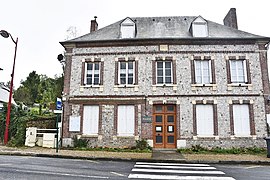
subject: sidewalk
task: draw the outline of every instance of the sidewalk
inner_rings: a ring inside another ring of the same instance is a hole
[[[108,160],[141,161],[147,161],[170,162],[193,163],[206,163],[241,164],[253,164],[270,165],[270,159],[263,155],[243,155],[221,154],[180,154],[173,151],[161,151],[155,150],[151,153],[143,153],[121,152],[93,151],[64,150],[60,149],[58,153],[56,153],[56,149],[43,148],[39,147],[33,147],[15,148],[3,146],[0,145],[0,155],[12,155],[27,156],[44,157],[61,158],[84,159],[93,159]]]

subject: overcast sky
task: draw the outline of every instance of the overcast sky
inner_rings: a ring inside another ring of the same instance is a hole
[[[21,80],[25,80],[30,72],[35,71],[39,74],[43,74],[52,77],[61,75],[62,69],[60,64],[57,60],[57,55],[64,52],[64,48],[58,43],[65,40],[68,34],[67,31],[71,26],[76,27],[78,36],[88,33],[90,30],[90,22],[95,15],[100,28],[104,27],[126,17],[144,17],[167,16],[196,16],[200,15],[204,18],[218,23],[223,24],[223,19],[231,7],[236,8],[239,29],[245,31],[255,34],[270,37],[270,17],[269,12],[270,4],[270,0],[1,0],[0,7],[0,28],[5,30],[12,34],[13,38],[19,38],[14,80],[15,88],[18,88]],[[0,74],[0,82],[5,82],[10,81],[10,76],[12,69],[14,50],[15,45],[11,40],[0,37],[0,68],[4,69]]]

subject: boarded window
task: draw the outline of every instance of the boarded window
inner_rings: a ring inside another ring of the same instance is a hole
[[[134,106],[132,105],[121,105],[119,106],[118,107],[118,118],[117,127],[118,135],[121,136],[134,136],[134,123],[135,125]]]
[[[214,129],[213,112],[213,105],[196,105],[196,113],[197,129],[197,133],[198,135],[207,136],[213,136],[214,134]]]
[[[233,113],[234,127],[234,131],[235,135],[244,136],[250,135],[250,127],[249,110],[249,106],[247,104],[244,104],[240,105],[233,105]]]
[[[98,134],[98,130],[99,112],[99,106],[84,106],[83,119],[83,134],[86,135],[96,135]]]

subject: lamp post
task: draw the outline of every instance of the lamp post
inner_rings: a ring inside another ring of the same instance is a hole
[[[15,66],[16,56],[17,50],[18,38],[16,38],[16,42],[13,38],[11,34],[4,30],[1,30],[0,33],[0,35],[4,37],[5,38],[6,38],[10,37],[15,45],[15,51],[14,56],[13,67],[11,77],[11,82],[10,87],[9,98],[7,110],[6,120],[6,124],[4,138],[4,144],[6,145],[8,141],[9,129],[10,117],[11,107],[11,103],[13,91],[13,84],[14,74]]]

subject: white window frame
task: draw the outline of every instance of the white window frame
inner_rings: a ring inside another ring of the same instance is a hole
[[[199,136],[206,137],[210,136],[214,136],[214,109],[213,105],[209,104],[197,104],[196,107],[196,117],[197,131],[197,135]]]
[[[173,65],[172,61],[156,61],[156,71],[155,69],[156,73],[156,84],[169,84],[173,84]],[[170,68],[171,66],[170,71],[170,75],[171,73],[170,79],[171,77],[171,82],[167,83],[166,82],[166,77],[170,77],[168,76],[166,76],[166,69],[165,65],[166,63],[170,63]],[[163,64],[162,71],[162,76],[158,76],[158,63],[162,63]],[[161,82],[162,83],[158,82],[158,78],[161,77],[163,78],[163,81]]]
[[[198,84],[211,84],[212,82],[212,73],[211,60],[194,60],[195,78],[195,83]],[[208,76],[209,82],[205,81],[205,77],[204,79],[206,73],[207,73],[204,68],[205,64],[203,63],[208,62],[207,66]],[[199,63],[200,65],[200,75],[199,72],[197,71],[197,67]],[[201,79],[201,82],[199,82],[198,75]]]
[[[233,114],[234,128],[234,132],[235,136],[245,136],[243,137],[249,136],[251,135],[250,126],[249,108],[249,105],[247,104],[233,104]]]
[[[117,123],[117,132],[118,136],[134,136],[135,128],[135,106],[133,105],[120,105],[118,106]]]
[[[247,71],[246,60],[229,60],[230,66],[231,83],[247,83],[248,81],[247,75]],[[233,79],[233,72],[232,74],[233,63],[231,62],[236,62],[235,64],[236,78],[237,79]],[[243,71],[244,72],[239,72],[239,64],[238,62],[242,62],[243,66],[242,69],[243,67]],[[238,75],[242,74],[243,73],[244,76],[244,80],[240,80],[240,76]]]
[[[118,81],[120,85],[133,85],[135,84],[135,61],[121,61],[119,62],[118,63]],[[126,66],[125,73],[124,73],[126,77],[125,78],[126,83],[121,83],[121,63],[126,63]],[[128,82],[129,72],[130,68],[129,70],[128,65],[130,63],[134,64],[133,65],[132,73],[133,75],[132,83],[130,84]]]
[[[85,69],[84,80],[84,84],[87,85],[100,85],[100,79],[101,73],[100,75],[101,67],[101,63],[99,62],[85,62]],[[91,83],[87,84],[87,75],[90,74],[92,79]],[[98,74],[98,84],[94,84],[95,76],[95,74]],[[92,64],[92,70],[88,70],[87,68],[88,64]],[[95,64],[98,64],[99,68],[98,70],[95,70]],[[88,71],[90,72],[92,73],[88,73]]]
[[[135,23],[131,20],[133,19],[127,18],[121,23],[120,32],[121,30],[121,38],[125,39],[126,38],[134,38],[135,36],[135,28],[136,30]]]
[[[208,32],[207,23],[205,22],[194,22],[192,26],[193,37],[208,37]]]
[[[82,134],[85,135],[98,135],[99,117],[99,106],[95,105],[85,105],[83,111],[83,125]]]

